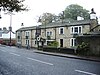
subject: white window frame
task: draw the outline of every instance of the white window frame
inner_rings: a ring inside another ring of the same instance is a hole
[[[29,38],[25,40],[25,44],[28,45],[30,44],[30,39]],[[26,36],[30,37],[30,31],[26,31],[25,34],[25,38]]]
[[[52,31],[49,32],[50,36],[52,36]]]
[[[82,26],[72,26],[70,29],[71,34],[78,34],[82,33]],[[75,28],[77,27],[78,28],[78,32],[75,32]],[[81,33],[79,29],[79,28],[81,28]]]
[[[21,37],[21,32],[17,32],[17,37],[19,36]],[[21,42],[21,38],[19,39],[17,38],[17,41],[17,42]]]
[[[64,27],[60,27],[59,30],[59,34],[64,34]],[[63,33],[61,33],[61,29],[63,29]]]
[[[26,39],[25,42],[26,45],[29,45],[30,43],[29,39]]]
[[[47,31],[46,34],[48,36],[52,36],[52,31]]]
[[[70,41],[70,46],[73,47],[75,46],[75,42],[77,42],[75,40],[77,39],[75,38],[71,38]]]
[[[49,36],[49,32],[47,30],[47,36]]]
[[[17,36],[21,36],[21,32],[17,32]]]
[[[30,36],[30,32],[28,31],[26,31],[25,34],[25,36]]]

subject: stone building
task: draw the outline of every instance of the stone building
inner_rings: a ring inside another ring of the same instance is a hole
[[[90,19],[88,20],[83,20],[85,19],[81,20],[72,21],[68,21],[61,23],[63,22],[54,22],[47,24],[35,26],[29,27],[25,27],[21,28],[16,31],[16,38],[17,44],[19,44],[24,47],[26,47],[28,45],[31,47],[37,47],[37,45],[49,45],[47,44],[53,41],[57,41],[59,44],[58,48],[59,47],[71,48],[75,48],[77,45],[79,43],[83,41],[82,40],[85,41],[82,39],[81,38],[87,39],[86,37],[90,37],[88,38],[89,40],[93,37],[92,36],[95,38],[90,41],[95,40],[100,41],[99,37],[100,38],[99,33],[98,35],[94,35],[91,33],[94,33],[95,31],[95,33],[100,31],[100,25],[99,27],[97,19],[95,15],[96,15],[93,10],[93,8],[90,15]],[[98,49],[100,52],[100,44],[99,44],[100,42],[98,42]],[[77,36],[80,37],[79,40],[80,38],[80,40],[81,41],[77,42]],[[96,49],[94,48],[93,48],[92,44],[90,50],[91,49]],[[87,35],[85,34],[91,34],[91,37]],[[91,44],[95,43],[96,41],[92,42],[90,42]],[[44,41],[46,42],[41,42]],[[95,47],[97,47],[96,45]]]

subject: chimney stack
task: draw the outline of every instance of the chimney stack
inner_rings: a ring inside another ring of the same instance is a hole
[[[95,27],[99,24],[98,23],[96,13],[95,13],[93,8],[91,9],[90,18],[91,23],[90,27],[90,31],[96,31]]]

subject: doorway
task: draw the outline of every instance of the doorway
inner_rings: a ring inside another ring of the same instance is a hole
[[[60,47],[63,47],[63,39],[60,39]]]

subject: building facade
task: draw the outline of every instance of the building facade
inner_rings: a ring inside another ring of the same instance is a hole
[[[75,36],[81,34],[79,35],[86,33],[90,31],[90,29],[91,21],[89,20],[78,20],[80,21],[75,21],[68,23],[70,22],[63,22],[65,23],[59,22],[54,22],[49,24],[43,25],[39,25],[37,30],[37,26],[29,27],[25,27],[21,28],[16,31],[16,38],[17,44],[19,44],[25,47],[25,46],[29,45],[31,47],[37,47],[37,42],[40,41],[41,37],[43,39],[45,39],[44,45],[48,45],[49,42],[53,41],[57,41],[59,44],[58,48],[59,47],[61,47],[72,48],[76,46],[76,43]],[[38,37],[37,35],[38,32]],[[39,44],[41,44],[40,42]]]
[[[0,29],[0,44],[8,45],[15,45],[16,44],[16,40],[15,33],[13,32],[11,32],[11,44],[10,43],[10,31],[8,30],[4,27],[2,31],[2,29]]]
[[[73,21],[58,22],[54,22],[47,24],[35,26],[29,27],[25,27],[21,28],[16,31],[16,37],[17,45],[19,45],[25,47],[29,46],[32,47],[45,46],[49,45],[49,43],[53,41],[57,41],[59,43],[58,46],[58,47],[69,48],[76,48],[77,46],[78,45],[82,43],[82,42],[86,42],[89,43],[90,47],[89,47],[92,53],[92,54],[96,54],[100,55],[100,25],[98,23],[97,19],[96,14],[92,8],[90,15],[90,19],[88,20],[83,20],[85,19]],[[94,44],[95,42],[95,46]]]

